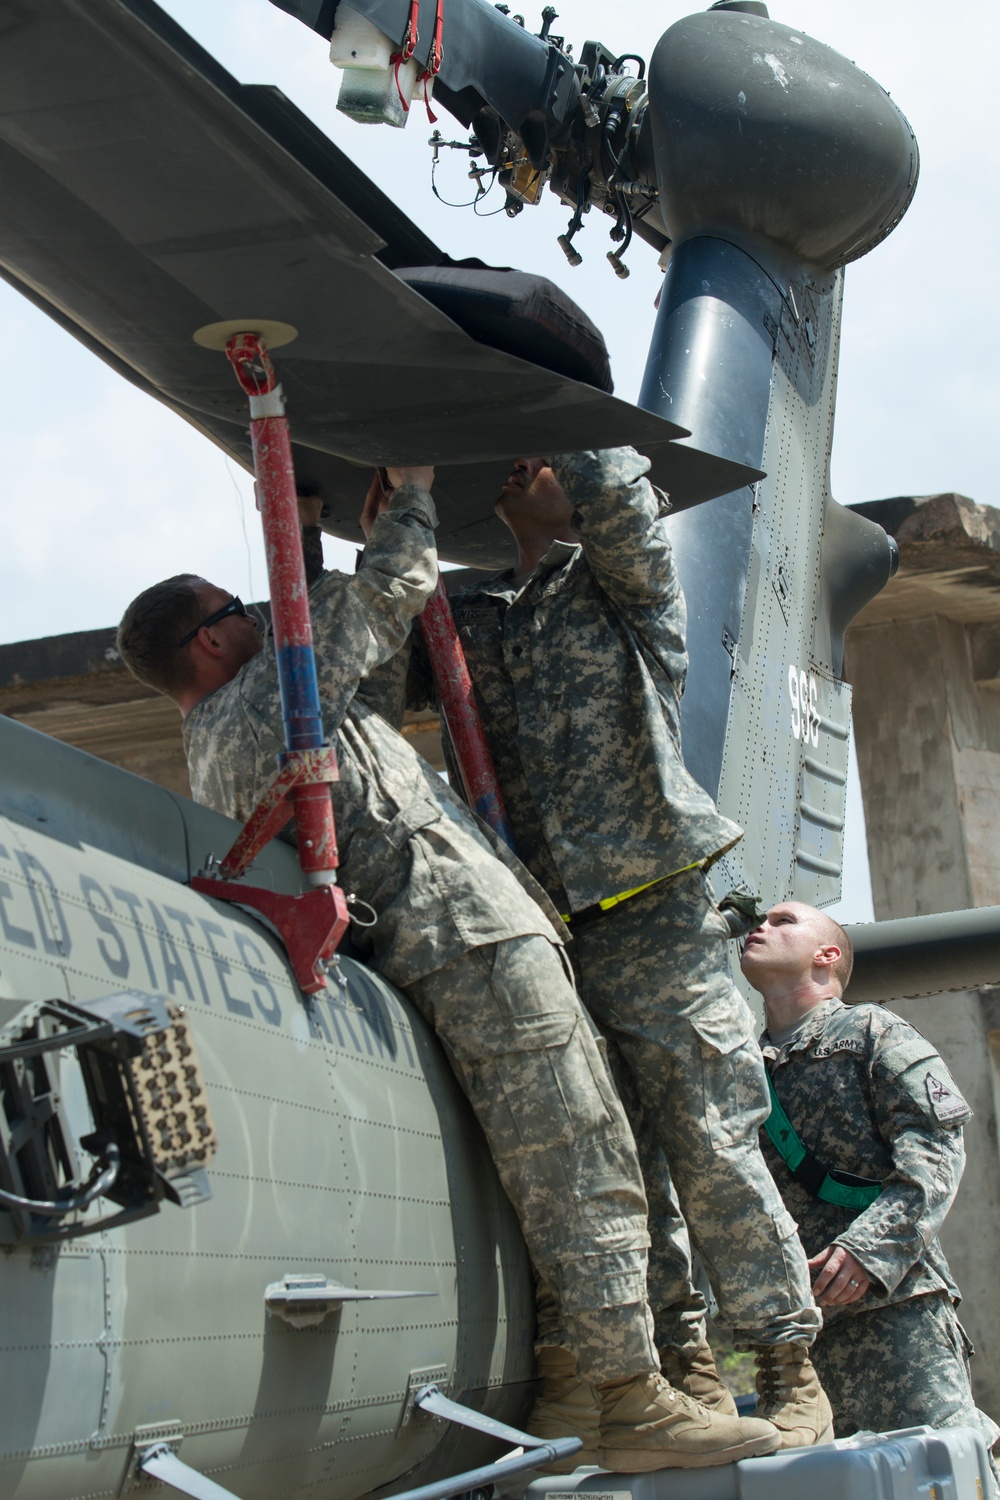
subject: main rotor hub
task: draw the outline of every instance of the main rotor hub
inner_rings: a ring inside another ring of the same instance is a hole
[[[769,242],[800,261],[829,271],[866,253],[893,229],[909,206],[917,181],[919,156],[912,128],[885,91],[848,59],[805,34],[757,14],[717,9],[680,20],[662,36],[650,65],[650,120],[661,216],[673,242],[708,233],[739,243],[752,253],[759,241]]]

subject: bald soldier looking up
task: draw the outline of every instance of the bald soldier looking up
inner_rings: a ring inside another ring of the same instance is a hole
[[[852,948],[843,928],[815,907],[784,901],[744,941],[742,972],[764,998],[766,1027],[760,1043],[777,1105],[761,1138],[765,1155],[806,1249],[825,1323],[812,1353],[834,1410],[837,1437],[863,1430],[886,1431],[917,1425],[980,1427],[989,1448],[1000,1430],[972,1401],[968,1358],[972,1348],[955,1314],[959,1296],[937,1235],[955,1196],[964,1166],[962,1127],[972,1114],[936,1049],[904,1020],[877,1004],[844,1005],[842,996],[852,970]],[[795,1137],[807,1153],[800,1163]]]
[[[363,699],[358,684],[402,646],[437,579],[431,469],[390,469],[393,490],[355,574],[323,573],[310,591],[317,673],[327,733],[335,738],[341,778],[332,785],[343,883],[378,915],[371,934],[373,967],[402,988],[444,1041],[453,1069],[484,1131],[504,1187],[518,1215],[528,1250],[544,1282],[555,1291],[577,1355],[601,1393],[600,1462],[630,1472],[721,1463],[776,1448],[779,1434],[766,1422],[715,1416],[671,1388],[659,1374],[646,1293],[646,1207],[634,1142],[563,963],[557,914],[543,910],[544,895],[514,860],[502,864],[495,846],[435,773]],[[244,822],[275,769],[275,756],[284,748],[279,690],[272,642],[259,634],[237,598],[202,579],[184,574],[147,590],[127,610],[117,637],[123,658],[136,675],[172,698],[182,713],[184,742],[195,799]]]

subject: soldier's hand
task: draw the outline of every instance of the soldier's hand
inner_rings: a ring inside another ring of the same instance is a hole
[[[814,1277],[812,1291],[819,1306],[845,1306],[860,1300],[870,1287],[870,1279],[856,1258],[844,1246],[830,1245],[808,1261],[809,1270]]]
[[[322,497],[317,494],[304,495],[298,494],[297,501],[300,526],[315,526],[319,524],[323,506]]]
[[[406,484],[412,484],[429,492],[434,482],[435,470],[430,466],[407,466],[405,467],[389,467],[386,471],[391,488],[398,488]]]

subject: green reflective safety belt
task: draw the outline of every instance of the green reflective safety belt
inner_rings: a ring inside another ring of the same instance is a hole
[[[765,1124],[768,1135],[792,1176],[814,1197],[840,1207],[863,1209],[875,1202],[881,1192],[882,1184],[827,1167],[802,1143],[775,1092],[769,1073],[768,1086],[771,1103],[771,1111]]]

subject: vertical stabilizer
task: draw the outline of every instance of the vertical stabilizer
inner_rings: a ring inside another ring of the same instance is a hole
[[[844,265],[875,246],[897,224],[915,191],[918,165],[917,146],[907,122],[878,84],[828,47],[750,10],[715,10],[680,21],[661,38],[650,67],[650,114],[661,209],[673,242],[640,403],[691,429],[690,444],[766,471],[760,483],[675,515],[671,525],[689,612],[689,678],[683,705],[684,749],[689,768],[747,834],[717,870],[719,885],[749,884],[766,903],[790,894],[813,903],[829,903],[840,895],[850,722],[850,689],[841,679],[844,631],[852,616],[885,584],[895,564],[891,544],[882,529],[842,510],[829,490]]]

